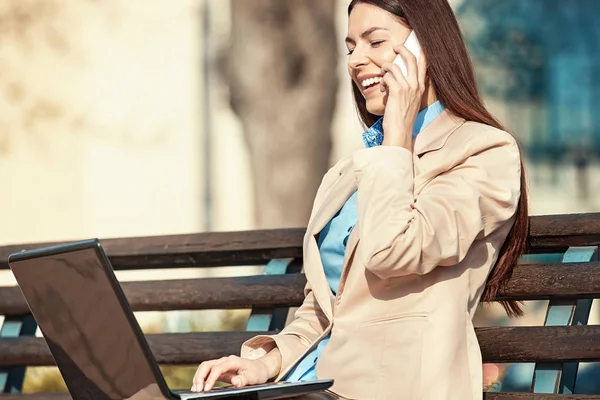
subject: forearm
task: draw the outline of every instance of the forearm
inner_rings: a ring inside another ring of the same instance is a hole
[[[241,357],[253,360],[260,360],[268,374],[268,380],[281,380],[293,366],[302,355],[306,353],[310,346],[322,336],[329,323],[321,313],[313,309],[312,316],[309,310],[314,299],[311,292],[307,297],[307,301],[298,311],[294,320],[281,332],[275,335],[259,335],[244,343],[241,350]]]
[[[456,265],[463,260],[476,238],[485,236],[496,230],[513,216],[519,201],[520,187],[520,163],[518,149],[513,141],[501,137],[495,141],[490,140],[478,145],[473,139],[470,144],[472,156],[467,157],[436,176],[414,194],[413,154],[401,148],[383,147],[361,150],[355,154],[353,159],[358,186],[358,219],[362,262],[367,269],[383,279],[414,274],[427,274],[438,266]]]

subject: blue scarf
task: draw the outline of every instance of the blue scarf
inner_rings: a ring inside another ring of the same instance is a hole
[[[431,122],[445,110],[445,108],[439,100],[418,113],[413,128],[412,136],[414,140],[418,134],[424,130]],[[368,129],[364,132],[362,136],[365,147],[369,148],[382,145],[384,137],[383,128],[383,117],[378,120]]]

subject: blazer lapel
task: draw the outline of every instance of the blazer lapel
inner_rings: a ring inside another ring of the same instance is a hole
[[[354,253],[359,242],[359,236],[358,234],[360,221],[357,221],[349,236],[346,248],[343,262],[342,269],[338,291],[338,296],[341,296],[345,287],[346,279],[348,274],[349,266],[351,260],[354,255]]]
[[[341,169],[339,177],[335,181],[328,190],[321,205],[310,222],[308,226],[304,244],[305,251],[304,256],[304,272],[314,294],[316,299],[327,317],[332,321],[333,315],[333,307],[334,297],[326,277],[320,255],[317,242],[317,236],[320,232],[342,207],[350,197],[357,189],[354,173],[349,162],[346,166]]]
[[[309,223],[307,230],[313,235],[317,235],[340,209],[350,197],[357,189],[354,172],[351,168],[352,164],[350,160],[340,171],[339,176],[329,189],[313,218]]]
[[[425,128],[422,132],[418,134],[413,144],[413,151],[416,156],[420,156],[427,152],[437,150],[443,147],[451,133],[452,133],[466,122],[465,120],[455,115],[450,111],[446,109]]]
[[[326,191],[323,200],[309,222],[304,243],[304,270],[316,299],[326,316],[332,321],[333,317],[333,306],[335,299],[332,293],[325,275],[319,251],[316,237],[356,190],[357,186],[351,159],[340,169],[339,175]],[[443,147],[451,133],[464,124],[465,120],[456,116],[446,109],[442,114],[428,125],[417,137],[413,145],[414,154],[419,156],[429,151],[437,150]],[[359,242],[358,228],[359,220],[351,233],[347,244],[339,290],[340,295],[343,290],[351,258]]]

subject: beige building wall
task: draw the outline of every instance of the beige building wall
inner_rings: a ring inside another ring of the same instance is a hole
[[[2,26],[0,48],[0,179],[2,190],[0,201],[0,244],[78,239],[170,234],[201,231],[203,226],[202,113],[202,81],[200,0],[157,1],[109,0],[101,2],[44,0],[8,0],[0,3],[0,15],[13,15],[14,22]],[[9,271],[0,271],[0,285],[13,285],[14,281]],[[198,272],[181,270],[170,273],[169,277],[192,276]],[[160,279],[164,273],[144,273],[145,279]],[[139,278],[139,274],[123,273],[125,279]]]
[[[199,230],[202,225],[202,174],[199,156],[202,152],[200,86],[199,0],[145,2],[113,0],[99,3],[78,1],[68,3],[48,0],[52,11],[47,18],[36,20],[28,30],[26,39],[19,39],[17,34],[3,38],[0,54],[1,85],[0,106],[1,135],[4,139],[0,160],[0,173],[5,193],[0,199],[1,243],[8,243],[77,238],[177,233]],[[50,42],[49,31],[62,43],[57,46]]]

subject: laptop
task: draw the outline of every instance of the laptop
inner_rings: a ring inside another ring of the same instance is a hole
[[[84,241],[16,253],[9,256],[9,264],[33,315],[41,330],[71,395],[74,400],[140,400],[179,399],[183,400],[202,399],[282,399],[325,390],[332,386],[332,380],[293,383],[289,382],[271,383],[241,388],[225,387],[199,393],[170,390],[117,280],[109,260],[97,239]]]

